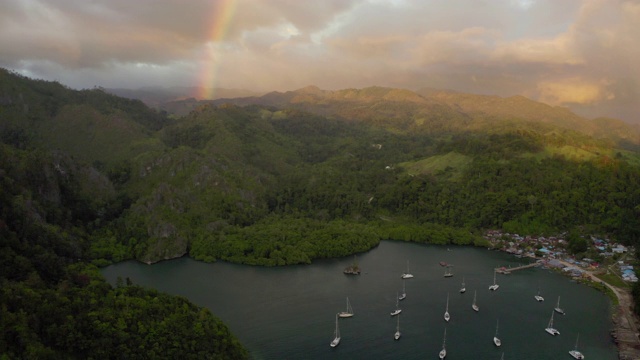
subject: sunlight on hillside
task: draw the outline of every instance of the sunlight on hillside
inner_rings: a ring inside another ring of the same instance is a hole
[[[440,175],[445,174],[451,177],[452,180],[457,180],[466,168],[473,160],[471,157],[460,154],[456,152],[451,152],[444,155],[438,155],[414,162],[408,162],[400,163],[399,166],[405,169],[410,174],[414,175],[427,174]]]
[[[621,159],[626,161],[635,166],[640,165],[640,157],[635,153],[628,151],[617,149],[607,149],[599,148],[593,151],[590,151],[576,147],[567,145],[558,147],[547,145],[542,152],[524,154],[523,157],[533,157],[539,160],[554,157],[563,157],[570,160],[577,161],[593,161],[602,158]]]

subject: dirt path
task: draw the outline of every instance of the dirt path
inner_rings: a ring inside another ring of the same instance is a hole
[[[614,292],[618,299],[619,305],[613,312],[614,329],[612,331],[612,335],[618,346],[619,354],[619,359],[624,360],[636,360],[640,359],[640,340],[639,335],[640,321],[633,311],[633,298],[629,290],[616,287],[605,282],[604,284]],[[599,282],[603,281],[598,278],[590,271],[585,271],[592,281]],[[559,261],[566,266],[575,266],[563,261]]]

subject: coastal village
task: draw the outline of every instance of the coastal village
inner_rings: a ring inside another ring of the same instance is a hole
[[[617,308],[613,309],[613,327],[611,334],[619,349],[619,359],[624,360],[640,359],[640,321],[633,311],[634,303],[630,288],[638,279],[634,266],[637,262],[635,248],[625,246],[609,239],[592,236],[587,239],[584,251],[579,252],[577,257],[569,252],[569,243],[563,234],[556,236],[524,236],[504,232],[497,230],[490,230],[485,233],[484,238],[490,242],[490,248],[506,252],[518,257],[525,257],[537,260],[530,265],[542,266],[558,271],[576,280],[608,289],[617,299]],[[505,275],[516,269],[502,267],[495,270]]]
[[[590,256],[577,259],[567,251],[568,242],[561,236],[523,236],[516,234],[505,233],[498,230],[490,230],[485,233],[485,239],[489,241],[493,249],[501,250],[519,257],[525,257],[537,259],[546,267],[558,269],[575,278],[589,278],[587,271],[594,272],[608,272],[619,277],[623,281],[630,283],[639,281],[632,264],[635,260],[635,249],[604,239],[594,237],[588,238],[589,247],[584,253]]]

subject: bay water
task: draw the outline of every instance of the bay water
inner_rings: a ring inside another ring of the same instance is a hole
[[[252,359],[437,359],[446,333],[447,359],[499,359],[504,351],[504,359],[535,360],[572,358],[567,352],[573,349],[579,333],[579,349],[587,359],[617,360],[617,350],[609,334],[612,328],[610,300],[602,293],[550,270],[533,268],[517,271],[509,275],[497,274],[498,291],[487,289],[493,282],[493,269],[500,266],[515,267],[532,260],[516,258],[505,253],[474,247],[446,247],[384,240],[375,248],[356,257],[362,271],[362,275],[344,275],[343,269],[353,263],[354,257],[317,261],[312,264],[269,268],[218,262],[211,264],[196,261],[187,257],[148,265],[133,261],[124,262],[104,268],[101,273],[114,285],[118,277],[131,279],[134,284],[185,297],[196,304],[208,308],[228,326],[250,352]],[[347,296],[355,313],[354,317],[339,320],[341,342],[335,349],[329,346],[334,334],[336,313],[346,310]],[[397,318],[389,315],[396,307],[396,297],[403,289],[403,280],[408,297],[400,303],[400,340],[394,340]],[[561,334],[554,337],[545,332],[558,298],[567,315],[554,314],[554,326]],[[445,268],[440,265],[441,260],[451,265],[452,277],[444,277]],[[503,342],[499,348],[492,343],[499,320],[498,336]],[[451,320],[447,322],[443,319],[448,297]],[[402,280],[400,275],[408,268],[415,278]],[[479,312],[471,310],[475,290]],[[537,302],[534,298],[539,288],[545,302]],[[459,292],[464,277],[466,293]]]

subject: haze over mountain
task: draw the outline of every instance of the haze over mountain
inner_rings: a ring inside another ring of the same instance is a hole
[[[310,112],[325,116],[339,116],[343,118],[382,121],[396,120],[402,122],[412,122],[433,128],[444,127],[455,128],[459,130],[479,130],[507,126],[517,126],[518,122],[524,121],[533,123],[540,127],[551,125],[586,134],[597,138],[610,139],[622,145],[640,145],[640,126],[628,124],[616,119],[599,118],[591,120],[582,117],[563,107],[554,107],[519,96],[507,97],[467,94],[457,92],[426,89],[417,92],[401,89],[374,87],[362,89],[349,89],[334,91],[322,90],[315,86],[309,86],[298,90],[286,92],[273,92],[257,97],[221,99],[210,102],[214,104],[232,103],[238,105],[258,104],[283,108],[293,108]]]
[[[199,87],[148,87],[132,89],[124,88],[109,88],[104,90],[108,92],[121,97],[132,99],[139,99],[150,107],[161,108],[169,103],[173,101],[190,99],[197,100],[203,100],[199,97],[204,93],[214,94],[209,99],[229,98],[255,96],[263,95],[254,91],[239,89],[234,89],[216,88],[215,90],[207,89],[203,89]]]
[[[287,1],[234,0],[149,1],[101,0],[87,2],[75,0],[41,1],[6,0],[0,3],[0,65],[31,77],[56,80],[77,89],[98,87],[120,89],[160,86],[196,87],[201,89],[198,99],[215,99],[215,88],[246,89],[259,93],[296,89],[311,84],[331,90],[377,86],[417,90],[427,87],[477,94],[507,97],[518,95],[553,106],[564,106],[587,118],[606,117],[622,119],[632,123],[640,123],[640,70],[634,65],[639,63],[640,4],[633,0],[505,0],[487,1],[465,0],[435,1],[369,0]]]

